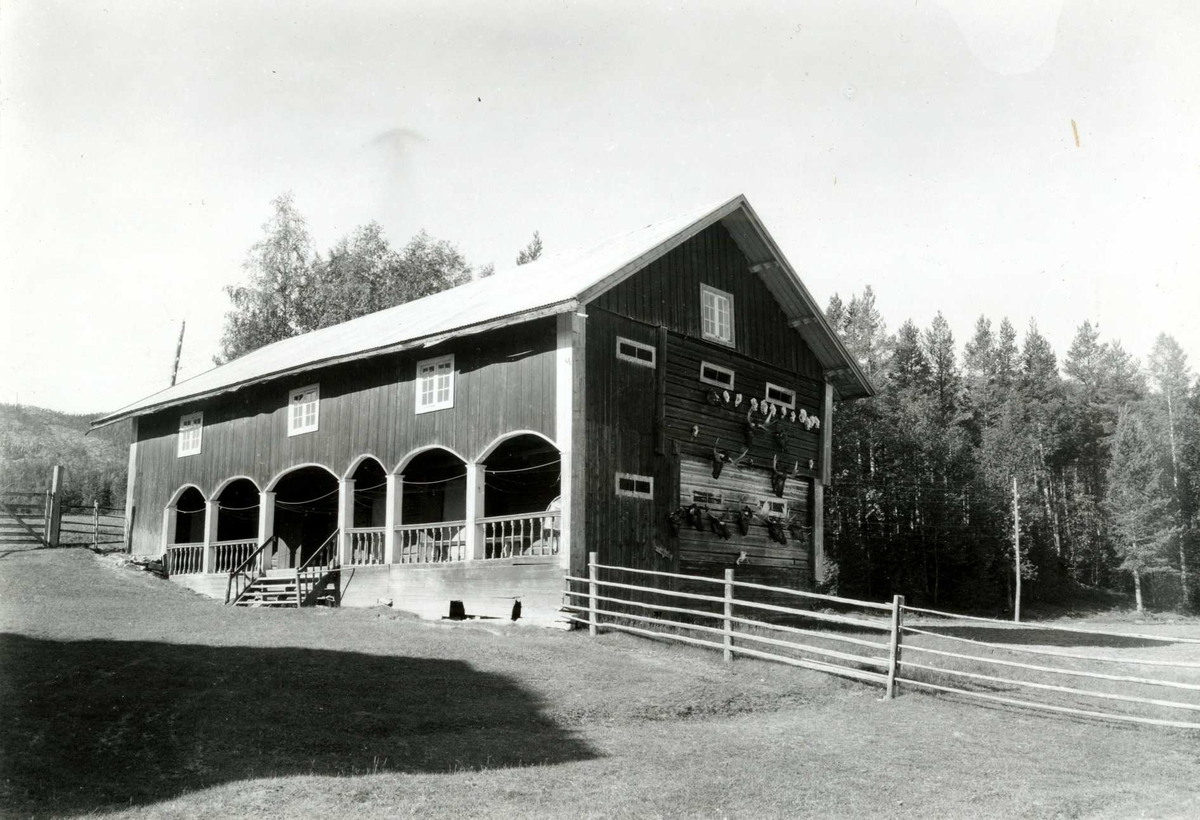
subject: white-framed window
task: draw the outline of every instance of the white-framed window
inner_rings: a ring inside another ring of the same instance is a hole
[[[181,416],[179,426],[177,450],[177,458],[201,453],[202,445],[203,415],[202,411]]]
[[[419,361],[416,367],[416,414],[454,407],[454,355],[450,355]]]
[[[766,385],[765,398],[768,401],[789,409],[795,409],[796,403],[796,395],[795,391],[767,382]]]
[[[616,340],[616,358],[652,368],[656,367],[656,347],[618,336]]]
[[[702,321],[702,337],[707,340],[714,341],[733,347],[734,331],[734,320],[733,316],[734,302],[732,295],[706,285],[701,285]]]
[[[761,502],[760,509],[761,514],[765,517],[771,517],[783,519],[788,517],[789,513],[789,506],[787,501],[782,500],[766,499]]]
[[[288,437],[318,430],[320,396],[318,383],[290,391],[289,398]]]
[[[700,382],[727,389],[733,389],[735,384],[735,372],[727,368],[707,362],[701,361],[699,376]]]
[[[653,499],[653,477],[622,473],[616,473],[615,479],[615,491],[618,496]]]

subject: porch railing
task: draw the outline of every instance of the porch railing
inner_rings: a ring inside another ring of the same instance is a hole
[[[560,511],[490,517],[479,519],[484,529],[484,559],[494,559],[527,556],[550,556],[558,554],[560,538]]]
[[[169,545],[167,551],[167,575],[177,575],[198,574],[203,572],[205,544],[201,543]]]
[[[338,549],[338,531],[335,530],[317,550],[296,569],[296,605],[298,609],[319,587],[326,588],[326,583],[336,576],[332,574],[340,571]]]
[[[235,604],[246,591],[252,586],[255,581],[265,573],[263,554],[267,549],[279,543],[278,536],[273,535],[264,541],[262,545],[257,546],[244,560],[230,571],[228,577],[225,601],[226,605]]]
[[[396,543],[395,547],[397,563],[434,563],[463,561],[466,557],[466,521],[461,521],[400,525],[395,528]]]
[[[374,527],[372,528],[358,528],[348,529],[349,547],[347,565],[356,566],[385,564],[385,543],[386,527]]]
[[[215,553],[215,573],[229,573],[248,558],[257,549],[257,540],[248,539],[244,540],[217,542],[212,547]]]

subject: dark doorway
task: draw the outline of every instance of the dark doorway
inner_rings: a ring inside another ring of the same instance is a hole
[[[338,479],[324,467],[306,466],[293,471],[282,477],[275,487],[274,533],[282,543],[273,556],[275,567],[298,567],[318,551],[338,528]]]

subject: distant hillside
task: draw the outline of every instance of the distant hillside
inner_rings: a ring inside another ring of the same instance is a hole
[[[43,408],[0,403],[0,488],[11,490],[43,490],[49,488],[52,466],[62,464],[66,472],[64,503],[71,505],[91,504],[95,500],[103,506],[124,506],[131,425],[126,421],[85,436],[89,421],[104,414],[67,414]]]

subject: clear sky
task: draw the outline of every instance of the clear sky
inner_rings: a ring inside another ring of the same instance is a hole
[[[321,250],[361,223],[377,219],[397,247],[420,229],[457,243],[472,263],[507,266],[537,228],[551,251],[589,243],[739,193],[745,193],[819,302],[873,285],[891,330],[910,317],[924,327],[942,309],[962,343],[978,315],[1009,316],[1021,331],[1034,317],[1062,357],[1078,325],[1089,318],[1143,360],[1160,330],[1174,334],[1200,370],[1200,3],[1177,1],[929,0],[794,3],[462,2],[89,2],[78,0],[7,0],[0,7],[0,399],[79,412],[112,410],[166,386],[180,321],[187,320],[182,377],[208,368],[228,302],[221,288],[235,281],[276,195],[291,189]]]

